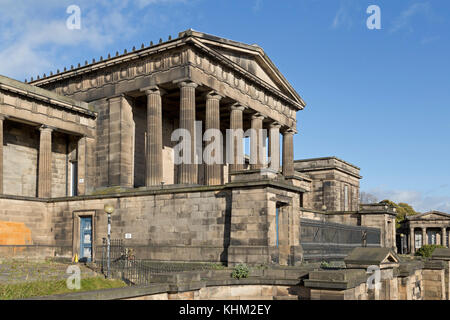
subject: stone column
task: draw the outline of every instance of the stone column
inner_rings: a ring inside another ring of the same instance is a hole
[[[156,86],[145,91],[147,98],[147,139],[146,162],[146,187],[160,185],[163,178],[163,155],[162,122],[162,101],[161,97],[164,92]]]
[[[196,149],[195,146],[195,111],[196,113],[195,89],[199,86],[195,83],[189,81],[179,82],[180,92],[180,129],[186,129],[190,134],[190,143],[183,140],[183,150],[189,151],[189,158],[188,156],[189,163],[182,163],[179,167],[179,184],[198,184],[198,165],[194,163]]]
[[[52,133],[53,129],[43,125],[40,129],[39,163],[38,186],[38,197],[43,198],[47,198],[51,197],[52,175]]]
[[[294,159],[293,140],[293,136],[295,132],[295,131],[291,129],[287,129],[283,134],[283,167],[282,172],[285,177],[288,176],[293,176],[294,174]]]
[[[3,194],[3,139],[4,141],[3,134],[3,123],[5,119],[6,118],[2,115],[0,115],[0,194]]]
[[[280,163],[280,129],[281,125],[276,122],[274,122],[270,124],[269,131],[270,129],[269,136],[269,144],[268,155],[270,159],[270,168],[279,171]]]
[[[230,123],[230,127],[234,136],[232,137],[233,141],[233,153],[232,164],[230,164],[230,171],[232,172],[236,171],[240,171],[244,169],[244,163],[243,140],[243,112],[245,109],[245,107],[238,103],[236,103],[231,106]]]
[[[205,179],[206,185],[218,185],[222,184],[222,180],[221,167],[223,163],[223,144],[221,140],[219,144],[217,141],[212,141],[208,144],[213,144],[220,150],[214,150],[212,155],[209,151],[205,153]],[[220,131],[220,101],[222,97],[214,91],[211,92],[206,95],[206,112],[205,127],[205,131],[211,129],[215,129]],[[219,156],[215,153],[220,153],[221,163],[213,163],[212,165],[213,157],[212,156]]]
[[[441,229],[441,245],[445,246],[446,247],[447,247],[446,238],[446,229],[447,228],[443,227]]]
[[[426,228],[424,227],[422,227],[422,246],[427,244],[428,243],[427,238]]]
[[[414,228],[410,228],[410,233],[409,248],[409,252],[413,254],[415,253],[415,239]]]
[[[255,170],[263,168],[264,159],[265,155],[262,154],[264,149],[263,145],[264,141],[262,140],[263,136],[262,133],[264,116],[258,113],[253,115],[252,116],[251,124],[252,132],[250,150],[251,155],[250,156],[250,160],[254,162],[253,165],[251,162],[250,169]]]

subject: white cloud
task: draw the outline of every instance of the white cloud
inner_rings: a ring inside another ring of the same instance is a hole
[[[423,212],[434,210],[436,210],[450,213],[450,193],[446,193],[449,189],[449,185],[443,185],[436,189],[428,192],[423,192],[412,190],[387,190],[381,187],[376,188],[366,191],[369,193],[374,195],[379,201],[387,199],[397,203],[402,202],[410,204],[416,211]]]
[[[121,42],[125,39],[130,39],[146,26],[156,24],[160,21],[139,21],[138,17],[142,16],[142,8],[157,4],[183,3],[187,0],[99,0],[94,2],[87,0],[46,0],[45,4],[23,0],[0,0],[0,50],[0,73],[14,78],[28,77],[59,68],[65,64],[61,60],[68,52],[89,51],[102,55],[106,54],[105,48],[116,42]],[[77,4],[81,9],[81,30],[69,30],[66,26],[66,19],[70,16],[66,12],[67,7],[72,4]]]
[[[402,30],[406,30],[412,33],[413,29],[413,23],[415,18],[420,15],[425,16],[431,18],[433,14],[432,13],[431,5],[427,2],[419,2],[413,4],[403,11],[401,13],[399,17],[394,21],[392,26],[389,32],[396,32]]]
[[[348,29],[352,27],[354,22],[354,14],[360,10],[360,5],[358,1],[352,0],[341,0],[339,8],[334,17],[332,24],[332,28],[336,29],[339,28],[344,27]]]

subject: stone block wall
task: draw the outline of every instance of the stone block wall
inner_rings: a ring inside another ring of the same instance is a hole
[[[108,101],[105,99],[92,102],[92,105],[95,106],[95,110],[98,114],[97,118],[96,133],[95,156],[95,184],[94,188],[97,188],[101,186],[108,186],[109,184],[108,166],[107,164],[109,160],[109,116]]]
[[[424,296],[424,300],[446,300],[446,292],[445,269],[424,269],[422,273],[423,283],[425,289]]]
[[[39,130],[35,127],[9,121],[5,121],[4,128],[4,141],[3,154],[4,158],[3,175],[3,186],[4,194],[29,197],[37,197],[37,191],[38,168],[39,158]],[[77,145],[75,140],[67,135],[56,131],[52,133],[52,197],[63,197],[68,195],[69,189],[70,178],[69,161],[76,160]]]
[[[4,126],[3,167],[3,186],[4,194],[34,197],[37,195],[38,155],[39,151],[39,131],[35,128],[22,124],[5,121]]]
[[[217,262],[226,258],[225,248],[229,238],[229,230],[226,226],[230,208],[230,193],[225,191],[191,192],[184,192],[114,198],[106,197],[99,199],[76,201],[61,201],[54,204],[52,209],[54,217],[55,231],[58,243],[62,246],[72,246],[73,211],[82,216],[84,212],[96,212],[95,221],[94,239],[96,244],[100,244],[102,238],[106,237],[106,216],[103,211],[104,204],[111,203],[117,208],[112,216],[112,239],[124,239],[125,233],[130,233],[133,238],[124,240],[127,247],[134,248],[136,256],[141,259],[177,261],[208,261]]]
[[[46,256],[52,256],[54,243],[52,221],[51,215],[48,211],[47,204],[41,201],[26,200],[9,198],[4,196],[0,198],[0,255],[2,258],[19,257],[25,257],[30,258],[37,257],[42,258]]]
[[[231,238],[229,253],[229,261],[231,265],[239,263],[256,264],[262,264],[275,263],[283,265],[293,265],[301,260],[298,250],[299,244],[300,204],[299,193],[275,188],[234,188],[232,193]],[[278,224],[277,221],[277,210],[278,212]],[[278,240],[277,237],[277,226],[278,228]]]
[[[360,169],[342,160],[332,157],[327,158],[323,158],[304,160],[296,160],[294,164],[295,170],[311,179],[310,190],[307,194],[307,203],[311,207],[305,207],[310,209],[321,210],[326,207],[326,211],[356,211],[359,207],[359,174]],[[348,202],[346,207],[345,202],[345,189],[347,185],[348,191]]]

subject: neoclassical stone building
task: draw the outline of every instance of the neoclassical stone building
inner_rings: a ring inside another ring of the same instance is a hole
[[[115,54],[51,73],[25,83],[0,76],[0,244],[0,252],[5,255],[82,257],[95,259],[95,248],[106,234],[106,216],[102,209],[107,202],[114,205],[112,237],[125,240],[127,246],[135,248],[138,258],[155,260],[206,261],[295,264],[303,259],[301,220],[306,219],[344,224],[348,226],[377,228],[381,233],[373,245],[395,247],[395,213],[384,207],[359,208],[359,168],[335,157],[294,161],[293,136],[296,132],[297,112],[305,108],[305,103],[259,46],[245,44],[189,30],[180,33],[177,38]],[[243,147],[243,135],[233,135],[234,151],[229,164],[224,141],[222,151],[224,162],[220,164],[194,163],[199,154],[194,147],[188,156],[190,163],[176,163],[176,145],[181,141],[172,141],[172,132],[180,128],[193,133],[183,144],[206,146],[211,142],[200,140],[207,129],[219,129],[225,137],[227,129],[267,129],[268,141],[258,135],[250,136],[250,163],[240,162],[237,156]],[[268,165],[281,162],[281,170],[271,170]],[[348,245],[361,245],[358,238]]]
[[[449,246],[449,238],[448,234],[450,226],[450,214],[437,211],[431,211],[412,216],[407,216],[402,223],[400,230],[406,236],[409,252],[414,253],[425,244]]]

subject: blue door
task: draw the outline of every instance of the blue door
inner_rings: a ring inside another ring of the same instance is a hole
[[[80,258],[79,260],[84,262],[85,261],[90,262],[92,259],[92,218],[90,217],[81,217],[80,226]]]

